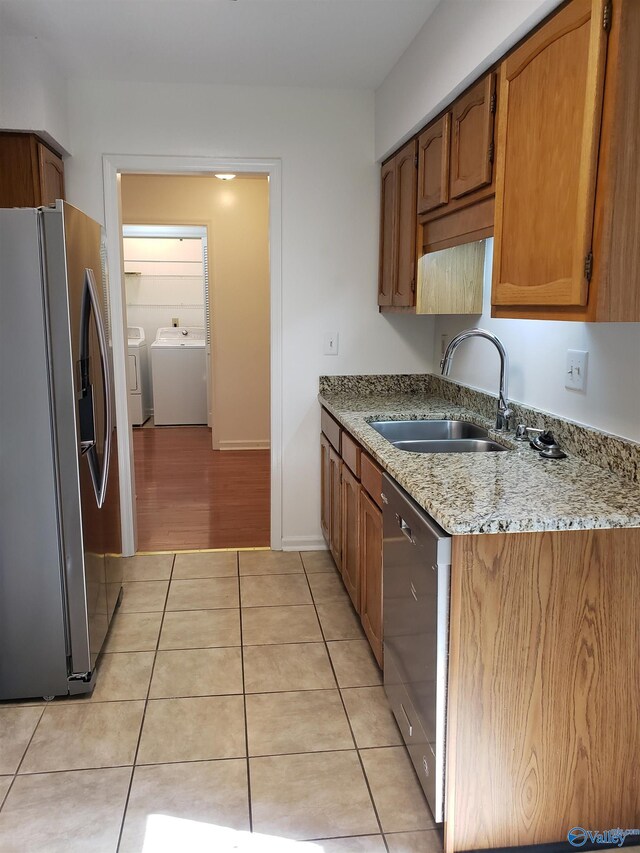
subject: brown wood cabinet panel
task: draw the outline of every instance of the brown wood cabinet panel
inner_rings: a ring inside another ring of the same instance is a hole
[[[418,138],[418,186],[417,209],[418,215],[435,209],[447,203],[449,198],[450,139],[451,113],[447,112],[424,130]]]
[[[0,207],[22,207],[37,206],[39,202],[39,176],[37,159],[34,155],[35,140],[28,134],[1,133],[0,138],[0,161],[2,165],[0,169]]]
[[[396,241],[396,177],[395,160],[393,159],[382,166],[381,175],[381,201],[380,244],[378,302],[380,306],[392,306],[396,275],[396,256],[397,252]]]
[[[57,198],[64,198],[63,161],[33,134],[5,132],[0,134],[0,207],[32,207],[50,204]]]
[[[357,612],[360,612],[360,560],[359,556],[360,548],[360,482],[343,463],[342,470],[342,482],[341,505],[342,522],[341,526],[342,548],[342,562],[341,569],[343,581],[348,593]]]
[[[493,235],[494,209],[494,197],[487,197],[466,207],[456,210],[437,219],[421,221],[421,237],[422,241],[421,254],[431,252],[480,240]]]
[[[360,478],[361,458],[361,450],[360,446],[348,433],[343,430],[341,437],[341,454],[343,461],[357,478]]]
[[[361,619],[363,627],[379,666],[383,667],[383,605],[382,594],[383,522],[381,510],[373,502],[362,487],[360,493],[360,547]]]
[[[323,408],[321,410],[321,430],[327,438],[329,442],[339,454],[341,451],[341,429],[337,421]]]
[[[571,826],[598,827],[636,827],[640,808],[640,717],[637,698],[640,687],[640,625],[636,608],[640,595],[640,528],[460,536],[453,539],[447,745],[446,852],[564,842]]]
[[[382,468],[372,459],[364,451],[361,455],[361,467],[360,474],[361,484],[378,507],[382,508],[382,500],[381,496],[382,490]]]
[[[412,306],[415,301],[416,267],[416,239],[417,231],[416,208],[417,187],[416,140],[405,146],[396,157],[397,186],[396,227],[397,263],[396,278],[392,304],[396,306]]]
[[[493,139],[495,104],[495,75],[491,73],[481,80],[452,105],[452,131],[450,185],[451,198],[457,198],[479,189],[491,183],[493,167]]]
[[[416,253],[417,143],[415,139],[406,145],[390,160],[382,166],[381,183],[380,263],[379,268],[378,303],[380,307],[411,307],[415,301],[415,275]]]
[[[330,538],[329,545],[331,553],[338,569],[342,567],[342,557],[341,553],[342,543],[341,524],[342,526],[341,495],[342,463],[339,454],[330,446],[329,451],[329,475],[330,497]]]
[[[607,40],[607,34],[602,25],[604,0],[572,0],[503,62],[501,72],[492,302],[496,305],[533,306],[583,306],[587,304],[590,273],[586,261],[591,252],[598,153]]]
[[[485,252],[485,241],[481,240],[423,255],[418,262],[418,289],[416,306],[419,314],[482,314],[482,308]]]
[[[64,176],[63,161],[55,154],[40,142],[37,144],[40,180],[41,200],[41,205],[49,205],[55,203],[56,199],[64,199]]]
[[[589,287],[592,312],[596,319],[605,322],[640,321],[640,282],[637,272],[640,261],[640,177],[640,153],[638,145],[640,138],[640,52],[640,3],[630,0],[614,3],[611,14],[612,20],[608,46],[597,183],[593,249],[593,277]]]
[[[330,543],[331,503],[331,475],[329,455],[330,451],[330,445],[325,435],[321,434],[320,442],[321,456],[321,528],[323,536],[329,545]]]

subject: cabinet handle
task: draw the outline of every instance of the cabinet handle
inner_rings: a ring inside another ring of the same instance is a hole
[[[411,543],[415,545],[415,539],[413,536],[412,531],[410,527],[399,514],[396,514],[396,519],[402,533]]]

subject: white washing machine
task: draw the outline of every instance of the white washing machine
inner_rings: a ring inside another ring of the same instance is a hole
[[[148,347],[145,337],[144,328],[131,325],[128,329],[128,376],[129,416],[131,425],[141,426],[150,416],[152,401]]]
[[[156,425],[207,424],[207,381],[205,329],[201,327],[186,327],[159,327],[155,342],[151,345],[154,421]]]

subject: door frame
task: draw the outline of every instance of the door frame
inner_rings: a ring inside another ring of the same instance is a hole
[[[270,328],[270,438],[271,470],[270,515],[270,545],[273,550],[282,550],[282,403],[283,397],[282,356],[282,168],[280,159],[215,158],[211,157],[110,154],[103,156],[104,205],[111,323],[119,462],[120,500],[123,556],[135,554],[137,544],[132,429],[128,419],[126,307],[122,245],[122,218],[120,192],[120,176],[127,173],[180,175],[185,174],[209,175],[218,172],[265,174],[269,181]]]

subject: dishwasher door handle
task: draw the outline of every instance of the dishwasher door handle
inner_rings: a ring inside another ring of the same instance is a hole
[[[396,519],[399,527],[403,535],[415,546],[416,542],[410,527],[398,513],[396,513]]]

